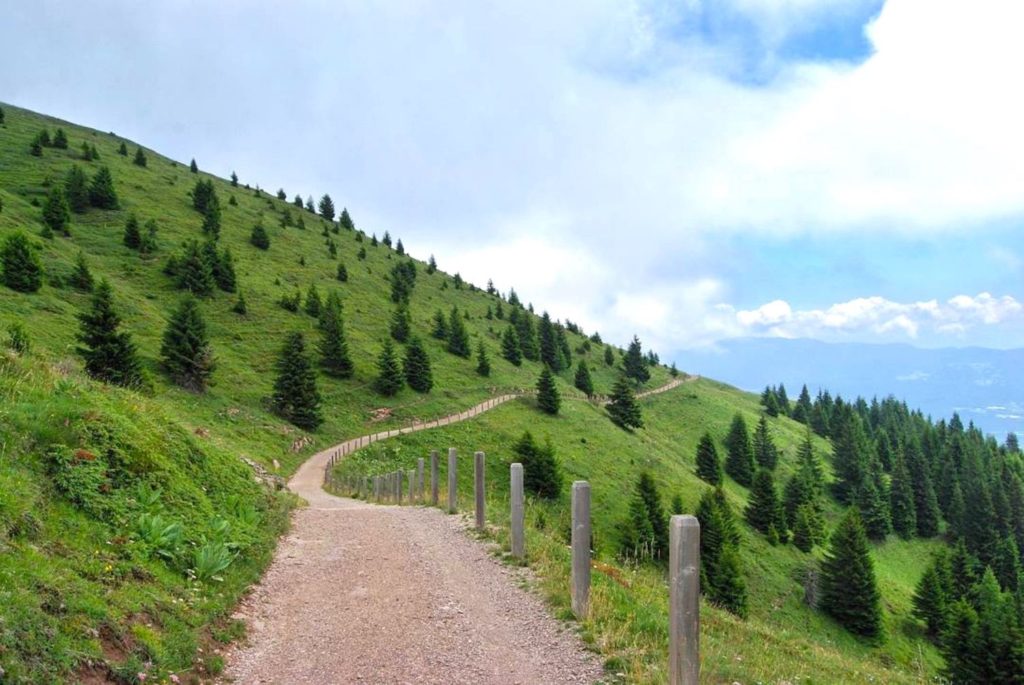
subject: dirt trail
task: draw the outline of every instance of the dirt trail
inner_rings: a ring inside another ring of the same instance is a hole
[[[366,435],[322,451],[303,463],[288,485],[310,504],[295,513],[291,532],[281,541],[269,570],[235,615],[248,623],[248,641],[228,654],[226,680],[247,684],[419,683],[521,685],[595,682],[602,674],[597,656],[585,650],[570,626],[553,619],[538,598],[522,587],[530,572],[505,566],[465,532],[467,521],[432,508],[381,506],[329,495],[320,488],[330,456],[347,444],[349,449],[368,442]],[[401,429],[402,433],[445,425],[476,416],[518,396],[506,395],[483,403],[458,415]],[[648,394],[679,386],[681,378]],[[376,434],[379,440],[398,434],[399,430]]]

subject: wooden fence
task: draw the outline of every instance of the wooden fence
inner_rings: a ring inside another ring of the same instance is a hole
[[[693,515],[673,515],[670,520],[669,561],[669,683],[673,685],[697,685],[699,681],[699,618],[700,534],[699,523]],[[397,470],[378,475],[337,477],[328,468],[325,478],[325,489],[380,504],[427,504],[424,477],[425,459],[419,458],[413,471]],[[590,487],[588,481],[576,481],[572,484],[571,515],[571,580],[570,589],[572,609],[578,619],[588,617],[592,561],[591,538],[591,506]],[[513,556],[521,561],[526,559],[524,516],[525,508],[522,465],[514,462],[510,467],[510,548]],[[474,452],[474,525],[480,531],[486,526],[485,453]],[[448,455],[448,496],[446,509],[451,515],[458,512],[457,483],[457,450],[450,447]],[[438,507],[439,491],[438,451],[430,452],[430,506]]]

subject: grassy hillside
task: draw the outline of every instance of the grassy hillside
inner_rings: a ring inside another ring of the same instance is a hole
[[[253,469],[242,457],[276,476],[287,477],[308,454],[347,437],[461,410],[505,388],[533,387],[541,367],[530,361],[517,368],[501,359],[499,337],[508,323],[484,316],[499,300],[419,261],[410,305],[414,333],[423,338],[433,366],[434,390],[424,396],[407,389],[388,399],[370,389],[392,310],[388,273],[403,257],[384,245],[371,246],[371,234],[383,237],[384,226],[349,231],[256,189],[258,180],[241,179],[239,187],[146,149],[147,167],[133,165],[136,143],[2,104],[6,118],[0,132],[0,244],[17,231],[30,236],[46,269],[43,288],[29,295],[0,286],[0,341],[12,325],[22,325],[32,345],[29,353],[2,352],[0,416],[0,665],[7,682],[61,682],[108,678],[131,683],[148,662],[151,676],[189,669],[200,645],[212,635],[226,638],[235,628],[220,625],[240,592],[257,577],[282,526],[287,503],[268,486],[256,488]],[[217,365],[209,392],[199,396],[173,386],[158,367],[160,341],[169,316],[183,296],[162,268],[186,239],[202,239],[202,216],[193,208],[190,193],[198,179],[211,180],[221,201],[222,225],[219,247],[231,249],[248,314],[232,312],[237,295],[219,292],[201,301]],[[319,338],[314,317],[281,309],[280,296],[313,286],[324,296],[335,289],[343,302],[346,335],[356,371],[353,379],[318,378],[325,422],[315,434],[298,430],[267,411],[276,357],[287,332],[302,331],[311,345]],[[87,379],[76,351],[77,314],[89,305],[89,296],[66,285],[80,251],[95,277],[110,280],[117,309],[140,350],[148,383],[141,393],[115,389]],[[43,237],[42,207],[51,188],[62,182],[74,164],[91,178],[102,165],[110,168],[121,208],[73,214],[69,236]],[[488,379],[476,374],[476,360],[452,356],[430,334],[433,313],[456,306],[464,313],[473,349],[483,341],[494,369]],[[226,544],[236,557],[220,581],[194,581],[195,553],[209,543]],[[131,214],[158,225],[158,250],[146,257],[122,244],[124,225]],[[597,392],[608,392],[618,372],[604,363],[604,345],[573,355],[591,362]],[[60,127],[70,141],[67,149],[43,147],[41,157],[30,154],[31,142],[43,128],[54,136]],[[143,543],[139,529],[150,523],[149,537],[160,542],[152,517],[165,526],[182,525],[175,542]],[[269,251],[249,245],[250,230],[261,222],[271,236]],[[653,368],[652,387],[668,380],[667,369]],[[83,160],[82,143],[97,149],[99,160]],[[568,333],[572,350],[583,349],[586,338]],[[571,392],[571,372],[557,380],[564,392]],[[335,279],[339,262],[347,266],[348,282]],[[327,251],[327,237],[337,244],[336,258]],[[409,244],[411,251],[426,256],[427,249]],[[294,226],[281,227],[286,214]]]
[[[611,672],[624,673],[629,682],[663,682],[667,675],[667,589],[664,573],[656,568],[624,564],[616,558],[619,524],[625,519],[633,486],[642,469],[653,473],[667,508],[671,495],[681,495],[685,511],[695,511],[700,496],[709,486],[694,476],[696,443],[706,429],[721,440],[738,410],[752,426],[760,413],[758,398],[706,379],[642,401],[646,428],[630,434],[610,424],[602,409],[585,402],[567,402],[560,417],[541,416],[528,400],[502,406],[474,420],[431,431],[406,435],[362,450],[337,467],[339,475],[381,472],[400,467],[407,469],[432,449],[458,448],[463,457],[459,473],[460,497],[465,508],[472,507],[472,451],[487,452],[490,517],[504,527],[507,517],[508,464],[517,459],[511,447],[525,430],[552,442],[568,481],[582,478],[591,482],[595,553],[601,570],[594,575],[593,614],[584,624],[585,633],[606,655]],[[858,640],[820,612],[803,603],[803,574],[823,553],[820,547],[806,555],[791,545],[770,546],[763,537],[744,524],[741,543],[750,602],[750,617],[744,621],[705,603],[701,654],[707,682],[750,683],[921,682],[935,675],[942,661],[932,645],[920,639],[920,628],[909,618],[910,600],[923,563],[939,543],[935,541],[905,541],[892,538],[872,550],[885,610],[886,642],[877,648]],[[568,616],[568,507],[565,501],[552,505],[533,503],[528,514],[530,563],[539,570],[541,584],[552,603]],[[771,420],[771,432],[782,453],[776,481],[784,481],[792,471],[798,443],[804,438],[804,426],[782,416]],[[734,510],[740,513],[747,502],[747,490],[726,479],[726,491]],[[822,458],[830,452],[828,443],[815,437],[815,449]],[[831,502],[827,514],[830,526],[838,519],[839,508]],[[442,458],[442,484],[446,466]]]

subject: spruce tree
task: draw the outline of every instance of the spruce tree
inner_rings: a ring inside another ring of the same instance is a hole
[[[446,341],[448,338],[448,321],[443,312],[439,309],[437,309],[433,317],[433,323],[431,335],[437,339]]]
[[[225,248],[218,257],[214,251],[215,259],[211,265],[213,277],[219,289],[225,292],[232,293],[236,291],[237,285],[237,279],[234,267],[233,257],[229,249]],[[214,245],[211,241],[210,246]]]
[[[510,316],[510,321],[516,328],[516,332],[519,340],[520,348],[523,358],[532,361],[539,361],[539,348],[535,330],[532,321],[532,316],[520,309],[515,309],[514,313],[517,317],[513,320]]]
[[[121,156],[127,157],[128,153],[127,147],[125,143],[121,142],[118,149],[118,154]]]
[[[786,524],[781,504],[780,505],[771,470],[760,468],[754,477],[751,487],[749,501],[744,513],[748,523],[758,531],[767,536],[768,540],[773,544],[779,541],[785,541],[788,537]]]
[[[268,233],[261,223],[257,223],[253,228],[250,235],[250,243],[259,249],[264,250],[268,250],[270,246],[270,239]]]
[[[230,180],[232,187],[237,187],[238,185],[238,177],[236,172],[232,171],[230,178]]]
[[[89,185],[85,174],[77,164],[72,166],[64,180],[64,191],[71,211],[78,213],[84,213],[90,205]]]
[[[747,593],[741,570],[735,519],[722,488],[704,491],[695,515],[700,523],[700,586],[702,594],[711,602],[741,617],[747,616]]]
[[[207,256],[196,240],[192,240],[185,244],[183,255],[177,260],[175,273],[179,289],[186,290],[199,297],[203,297],[213,292],[215,284],[211,267]]]
[[[342,212],[339,218],[339,225],[343,228],[350,231],[355,231],[355,225],[347,209],[348,208],[343,208]]]
[[[318,291],[314,282],[310,286],[307,293],[304,310],[310,317],[319,318],[321,314],[322,302]]]
[[[142,237],[137,216],[132,212],[126,221],[123,236],[123,241],[124,245],[132,249],[138,249],[142,241]]]
[[[31,293],[38,291],[42,285],[43,267],[34,247],[26,236],[20,232],[15,232],[6,239],[0,252],[0,263],[3,269],[3,282],[9,288],[18,292]]]
[[[244,293],[239,292],[238,297],[234,305],[232,306],[231,311],[237,314],[244,316],[248,313],[247,303],[244,297]]]
[[[778,461],[778,451],[769,431],[766,416],[762,413],[757,427],[754,433],[752,443],[754,459],[758,466],[770,470],[774,470]]]
[[[476,369],[477,374],[484,377],[489,377],[491,372],[491,367],[488,355],[482,341],[479,341],[477,349],[477,359],[478,363]]]
[[[542,370],[537,382],[537,403],[539,408],[547,414],[557,415],[560,408],[560,396],[556,386],[554,377],[549,367],[545,365]]]
[[[653,558],[658,559],[667,559],[669,537],[668,518],[665,514],[660,495],[652,476],[646,470],[640,474],[637,484],[637,492],[643,501],[654,535]]]
[[[902,451],[898,451],[892,469],[890,487],[890,509],[893,528],[898,535],[906,540],[911,538],[917,533],[917,525],[914,494],[909,474]]]
[[[403,387],[405,380],[390,339],[384,341],[382,350],[377,362],[377,376],[374,382],[374,388],[381,394],[389,397],[398,393]]]
[[[649,366],[643,357],[641,344],[637,336],[634,335],[623,361],[623,366],[626,376],[634,380],[637,384],[641,384],[649,380],[650,376]]]
[[[320,410],[321,399],[316,384],[316,372],[305,350],[305,342],[301,332],[288,333],[276,365],[277,373],[271,405],[279,416],[299,427],[311,431],[316,429],[322,421]]]
[[[52,147],[52,142],[48,130],[45,128],[38,133],[38,138],[42,146],[47,147]]]
[[[696,455],[696,475],[709,484],[717,486],[721,484],[722,478],[722,469],[716,447],[713,439],[709,433],[705,432],[698,444]]]
[[[944,673],[950,682],[960,684],[988,683],[982,676],[984,668],[981,662],[985,659],[979,649],[979,632],[977,611],[966,601],[961,599],[950,604],[947,621],[948,627],[943,637],[943,655],[946,662]]]
[[[69,279],[70,285],[81,292],[92,292],[94,287],[94,279],[89,268],[83,252],[79,250],[76,260],[75,267]]]
[[[862,484],[867,478],[872,452],[860,417],[847,406],[837,418],[833,426],[833,463],[836,479],[832,489],[841,503],[848,504],[854,501]]]
[[[927,636],[936,641],[945,632],[948,624],[950,608],[954,600],[952,596],[952,573],[947,555],[944,550],[940,550],[933,557],[931,562],[917,583],[913,598],[913,615],[925,623]]]
[[[416,392],[425,393],[429,392],[433,385],[432,375],[429,358],[419,338],[413,335],[409,340],[405,353],[403,368],[406,382]]]
[[[198,167],[195,159],[193,158],[190,163],[190,172],[193,173],[198,173]]]
[[[884,483],[880,483],[880,478],[876,479],[868,476],[860,486],[855,497],[855,503],[861,512],[864,527],[869,538],[882,542],[892,529],[892,525],[889,508],[889,500],[884,488]]]
[[[561,490],[562,478],[554,453],[553,448],[549,442],[543,446],[537,444],[530,432],[526,431],[512,448],[523,467],[524,491],[543,499],[553,500],[558,498]]]
[[[215,366],[206,328],[197,300],[193,297],[189,296],[184,299],[179,307],[172,315],[164,334],[161,349],[161,364],[175,384],[194,392],[204,392]]]
[[[30,153],[32,156],[41,157],[43,154],[43,144],[41,139],[39,136],[35,136],[30,143]]]
[[[640,562],[652,558],[655,545],[655,535],[644,500],[639,492],[634,492],[630,502],[627,517],[620,530],[620,556],[624,559]]]
[[[820,607],[852,633],[870,638],[880,638],[882,631],[880,597],[876,582],[868,541],[858,510],[852,507],[846,513],[831,536],[830,550],[822,563]]]
[[[2,107],[0,107],[0,126],[6,125],[5,124],[5,115],[4,111]]]
[[[90,204],[95,208],[113,210],[119,208],[119,201],[115,190],[111,173],[108,167],[104,166],[99,168],[93,178],[89,188],[89,194]]]
[[[910,479],[913,489],[917,535],[921,537],[928,538],[936,536],[939,532],[940,519],[941,515],[933,483],[931,471],[922,452],[920,443],[916,437],[910,436],[906,442],[904,448],[905,459]]]
[[[746,424],[741,414],[735,413],[730,429],[725,441],[727,452],[725,464],[725,472],[731,476],[737,483],[749,488],[753,479],[753,456]]]
[[[147,167],[147,159],[141,147],[137,147],[137,149],[133,159],[133,164],[140,167]]]
[[[574,378],[574,386],[588,397],[594,396],[594,387],[589,368],[585,360],[581,359],[578,363]]]
[[[550,366],[555,373],[559,372],[562,368],[561,364],[562,359],[559,353],[554,326],[548,313],[544,312],[540,320],[538,330],[540,361]]]
[[[52,146],[57,149],[68,149],[68,139],[66,134],[62,128],[57,128],[52,142]]]
[[[792,530],[792,539],[794,546],[806,553],[811,552],[819,537],[815,510],[808,504],[802,504],[797,509],[794,516],[795,520]]]
[[[606,345],[604,352],[604,361],[607,366],[612,366],[614,363],[614,354],[610,345]]]
[[[337,264],[336,279],[340,282],[348,282],[348,274],[347,269],[344,263]]]
[[[447,350],[451,353],[468,359],[471,355],[471,350],[469,336],[462,319],[456,307],[452,307],[448,323],[448,339]]]
[[[319,345],[320,365],[328,375],[340,378],[350,378],[353,374],[353,365],[349,354],[347,342],[344,335],[344,329],[340,303],[337,298],[336,294],[332,292],[329,296],[323,310],[320,323],[322,337]]]
[[[58,185],[53,185],[43,206],[42,217],[45,224],[51,231],[66,235],[70,235],[70,228],[71,212],[62,187]]]
[[[634,394],[632,384],[623,374],[618,379],[613,387],[611,397],[607,406],[607,410],[613,422],[617,425],[627,430],[644,427],[641,411]]]
[[[128,387],[137,386],[141,380],[141,368],[136,349],[129,333],[120,330],[121,320],[114,309],[112,289],[104,278],[97,286],[93,294],[89,310],[79,314],[80,328],[77,340],[82,344],[76,349],[84,359],[87,373],[98,380]]]
[[[518,337],[514,328],[510,325],[502,335],[502,355],[505,360],[517,367],[522,364],[522,356]]]
[[[395,307],[391,318],[390,327],[390,334],[392,338],[398,342],[404,343],[408,340],[411,334],[411,319],[408,304],[402,303]]]
[[[335,208],[332,200],[329,194],[324,194],[319,201],[319,214],[325,219],[329,221],[333,221],[335,214]]]

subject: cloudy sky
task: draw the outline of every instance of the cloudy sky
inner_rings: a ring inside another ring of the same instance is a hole
[[[1024,108],[1019,69],[1024,60],[1024,5],[1000,0],[671,0],[518,0],[501,4],[468,0],[361,2],[73,2],[5,0],[0,32],[7,68],[0,70],[0,99],[121,134],[225,176],[235,169],[245,182],[315,197],[328,191],[365,230],[400,237],[411,252],[483,285],[487,281],[622,343],[635,332],[665,355],[730,337],[756,335],[939,345],[1024,346]]]

